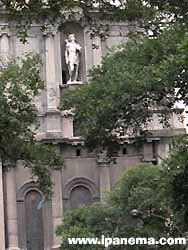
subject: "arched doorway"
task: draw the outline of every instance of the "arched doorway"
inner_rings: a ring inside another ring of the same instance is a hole
[[[41,199],[41,194],[35,190],[31,190],[26,194],[25,199],[25,203],[26,223],[26,238],[27,250],[44,250],[44,239],[43,222],[42,209],[38,209],[37,207]]]
[[[51,249],[53,244],[52,239],[53,239],[53,235],[52,206],[51,201],[46,201],[42,206],[38,206],[40,201],[42,201],[42,194],[38,188],[35,182],[27,182],[18,190],[17,197],[17,201],[18,223],[18,235],[19,247],[20,249],[35,250],[47,250]]]

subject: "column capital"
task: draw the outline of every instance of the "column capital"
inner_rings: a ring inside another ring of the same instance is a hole
[[[105,165],[110,163],[110,159],[107,153],[107,150],[104,150],[100,151],[100,153],[98,155],[97,163],[100,165]]]
[[[5,36],[10,37],[11,35],[11,34],[8,28],[6,27],[8,26],[0,26],[0,37],[4,36],[2,35],[7,35]]]

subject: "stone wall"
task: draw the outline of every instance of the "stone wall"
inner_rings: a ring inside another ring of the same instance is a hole
[[[42,140],[59,143],[63,154],[65,158],[65,167],[61,170],[52,172],[52,176],[54,184],[54,194],[51,202],[46,202],[42,210],[42,217],[44,225],[43,237],[45,241],[44,250],[58,249],[60,241],[55,234],[56,227],[61,224],[64,211],[71,208],[75,198],[72,200],[71,196],[76,189],[80,187],[91,194],[92,201],[105,200],[105,192],[111,190],[119,179],[123,172],[130,167],[141,161],[155,163],[163,158],[168,154],[170,139],[174,134],[184,133],[184,129],[182,124],[174,114],[171,119],[172,128],[166,131],[157,120],[156,114],[154,120],[150,125],[150,129],[155,132],[155,135],[147,140],[144,145],[138,148],[128,142],[121,146],[116,159],[116,164],[111,164],[104,159],[99,160],[96,151],[90,152],[84,147],[83,142],[80,138],[74,137],[73,130],[73,120],[72,116],[59,111],[58,108],[60,95],[68,88],[75,87],[81,83],[63,84],[62,77],[62,70],[65,65],[63,53],[64,53],[64,41],[66,34],[70,31],[75,32],[79,43],[83,46],[82,51],[81,73],[80,80],[85,81],[88,79],[87,72],[94,65],[100,64],[102,59],[110,48],[127,40],[128,31],[135,28],[135,25],[125,24],[111,24],[108,38],[104,41],[98,37],[90,38],[90,32],[89,28],[78,24],[74,25],[69,23],[65,29],[61,32],[57,31],[56,27],[49,26],[47,30],[42,33],[39,25],[34,25],[29,34],[28,42],[24,46],[16,36],[16,32],[4,28],[0,33],[0,52],[6,59],[24,55],[24,53],[31,52],[39,53],[43,61],[43,67],[41,70],[41,77],[44,79],[46,87],[35,100],[38,109],[39,119],[41,125],[38,131],[37,138]],[[25,198],[29,192],[33,190],[41,195],[40,191],[32,180],[30,171],[24,168],[22,162],[19,162],[16,168],[6,168],[3,173],[4,191],[2,187],[2,175],[0,166],[0,216],[1,228],[5,228],[5,233],[1,229],[0,237],[0,249],[4,250],[6,245],[6,248],[10,250],[17,249],[26,250],[27,245],[26,222],[26,213]],[[75,28],[79,25],[81,33],[76,33]],[[4,210],[3,206],[5,206],[5,227],[3,226],[4,218]],[[5,27],[4,22],[0,26]],[[6,244],[4,238],[6,233]]]

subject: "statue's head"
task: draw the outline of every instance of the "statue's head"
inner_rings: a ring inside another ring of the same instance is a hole
[[[73,34],[69,34],[68,37],[68,41],[73,42],[71,41],[75,41],[75,35]]]

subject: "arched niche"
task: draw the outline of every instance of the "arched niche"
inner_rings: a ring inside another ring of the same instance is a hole
[[[68,79],[68,71],[67,66],[65,60],[65,41],[67,38],[69,34],[75,34],[76,41],[77,41],[82,48],[81,50],[80,63],[79,68],[78,81],[82,82],[86,80],[85,58],[85,49],[84,32],[83,28],[79,23],[75,22],[68,22],[62,27],[61,32],[61,54],[62,72],[62,80],[63,84],[66,84]]]
[[[52,207],[50,201],[46,202],[41,209],[37,209],[38,204],[42,199],[42,192],[38,188],[35,182],[27,182],[20,188],[17,194],[18,228],[18,232],[19,248],[22,249],[33,250],[50,249],[52,245],[52,236],[53,232],[52,221]]]
[[[65,184],[64,189],[64,205],[65,209],[70,209],[79,207],[85,205],[89,205],[93,203],[94,202],[99,201],[100,198],[98,189],[97,188],[94,182],[90,179],[86,177],[76,177],[71,179]]]

